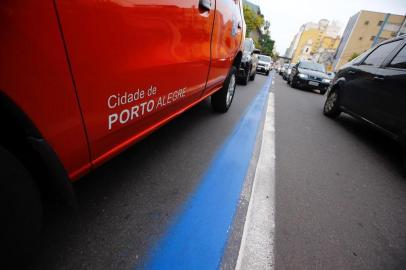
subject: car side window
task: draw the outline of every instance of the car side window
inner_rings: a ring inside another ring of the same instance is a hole
[[[381,45],[375,49],[372,53],[369,54],[362,64],[362,65],[379,66],[380,66],[385,59],[402,41],[398,40],[399,41],[395,41]]]
[[[389,65],[389,67],[397,68],[406,69],[406,44],[398,53],[394,58]]]

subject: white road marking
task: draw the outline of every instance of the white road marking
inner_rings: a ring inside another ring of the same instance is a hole
[[[274,110],[274,94],[271,92],[269,96],[266,115],[262,137],[262,142],[254,179],[251,196],[248,208],[237,262],[235,270],[248,270],[253,269],[257,270],[264,269],[270,270],[274,268],[274,244],[275,222],[274,208],[275,202],[275,141]]]

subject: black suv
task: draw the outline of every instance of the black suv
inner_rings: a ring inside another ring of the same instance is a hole
[[[255,49],[255,45],[254,42],[252,38],[246,38],[244,42],[244,50],[239,70],[238,71],[237,78],[240,83],[244,85],[246,85],[250,79],[252,81],[255,79],[257,66],[258,66],[258,54],[261,52],[257,49]]]
[[[330,85],[331,79],[326,72],[325,67],[321,64],[308,61],[301,61],[292,67],[292,69],[287,79],[288,83],[294,88],[318,89],[323,96],[327,90],[329,85]]]
[[[378,128],[391,137],[399,141],[404,146],[406,146],[406,36],[401,36],[384,42],[362,54],[342,67],[337,73],[328,91],[327,98],[324,107],[324,114],[330,117],[337,117],[341,112],[345,112]]]

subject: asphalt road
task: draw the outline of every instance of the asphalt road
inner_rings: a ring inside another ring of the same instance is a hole
[[[383,135],[345,115],[335,120],[322,116],[323,103],[325,98],[314,92],[309,92],[290,88],[277,74],[275,87],[276,169],[276,206],[276,235],[275,239],[276,253],[276,269],[406,269],[406,178],[402,171],[402,154],[397,145]]]
[[[275,269],[406,269],[406,179],[402,170],[402,155],[397,145],[381,134],[345,115],[335,120],[324,117],[321,112],[324,100],[318,93],[292,89],[277,74],[273,90],[275,94],[275,146],[276,150],[275,193]],[[180,210],[199,184],[210,163],[266,81],[266,76],[259,75],[247,86],[239,86],[230,111],[226,114],[217,114],[211,111],[209,99],[198,105],[78,182],[74,186],[78,197],[79,207],[77,212],[70,214],[55,209],[47,220],[38,254],[32,265],[34,269],[140,269],[148,258],[150,250],[165,232]],[[235,227],[229,237],[234,242],[227,245],[222,263],[222,269],[233,269],[244,219],[244,207],[240,207],[235,216]],[[243,194],[249,194],[251,182],[246,181]]]
[[[78,211],[69,215],[56,209],[49,216],[43,235],[42,243],[33,265],[33,269],[129,269],[140,268],[148,257],[148,252],[163,234],[178,212],[198,184],[216,152],[233,130],[248,106],[264,84],[267,77],[258,74],[256,79],[247,86],[237,86],[236,93],[230,110],[225,114],[212,113],[210,99],[206,100],[160,129],[144,140],[74,184],[79,203]]]

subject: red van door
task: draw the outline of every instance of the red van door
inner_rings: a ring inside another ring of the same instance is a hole
[[[113,1],[81,0],[75,1],[57,0],[57,8],[77,91],[90,143],[92,161],[97,164],[103,161],[144,135],[169,116],[178,112],[200,97],[206,85],[210,62],[210,45],[215,9],[214,1],[184,0],[119,0]]]
[[[212,59],[210,72],[207,85],[207,92],[221,87],[228,73],[236,55],[240,48],[243,37],[243,23],[241,9],[240,11],[241,0],[216,0],[216,13],[213,30],[212,45]]]

